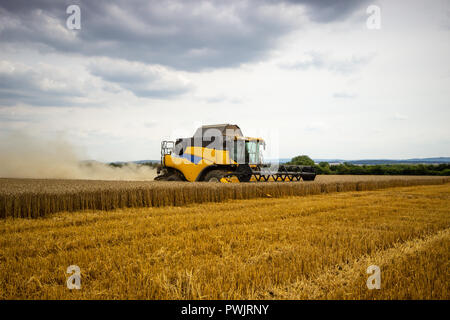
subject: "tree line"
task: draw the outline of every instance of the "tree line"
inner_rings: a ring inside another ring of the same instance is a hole
[[[369,175],[431,175],[450,176],[450,164],[447,163],[443,164],[390,164],[368,165],[357,165],[346,162],[339,164],[330,164],[327,162],[321,162],[317,164],[309,157],[304,155],[293,158],[285,164],[298,165],[306,165],[315,167],[317,174],[330,174]]]

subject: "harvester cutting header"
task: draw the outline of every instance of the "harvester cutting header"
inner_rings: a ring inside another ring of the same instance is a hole
[[[201,126],[197,129],[193,137],[176,139],[176,141],[161,141],[161,164],[158,168],[158,175],[154,180],[171,181],[197,181],[220,182],[231,182],[235,180],[240,182],[259,181],[298,181],[302,179],[306,181],[314,180],[316,175],[314,167],[310,166],[284,165],[277,165],[275,171],[272,164],[263,162],[262,151],[265,147],[265,141],[260,138],[244,137],[241,130],[237,125],[227,124]]]

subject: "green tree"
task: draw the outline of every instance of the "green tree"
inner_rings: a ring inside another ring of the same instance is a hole
[[[309,156],[305,155],[301,155],[293,158],[291,160],[288,164],[297,165],[303,165],[310,166],[314,166],[315,163],[314,162]]]
[[[330,174],[333,172],[330,170],[330,166],[328,162],[320,162],[319,165],[315,165],[317,175],[318,174]]]
[[[328,168],[329,170],[330,166],[328,162],[320,162],[319,165],[321,168]]]

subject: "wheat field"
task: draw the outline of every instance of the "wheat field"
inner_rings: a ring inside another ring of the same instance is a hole
[[[356,191],[373,190],[392,187],[438,184],[450,182],[450,177],[416,176],[340,176],[317,176],[316,181],[306,182],[267,182],[233,183],[227,184],[199,182],[194,183],[180,182],[116,181],[70,180],[8,179],[0,179],[0,218],[36,218],[63,211],[69,212],[92,209],[97,210],[112,210],[120,208],[133,207],[183,206],[195,203],[220,202],[232,199],[274,198],[290,196],[299,196],[346,191]]]
[[[449,299],[450,223],[450,184],[389,188],[377,190],[324,193],[315,195],[243,200],[230,200],[178,206],[139,208],[123,208],[110,211],[90,210],[69,213],[62,212],[38,219],[0,219],[0,299]],[[66,286],[67,275],[66,270],[69,265],[78,265],[81,270],[81,290],[69,290]],[[381,268],[381,290],[368,290],[366,268],[373,263]]]

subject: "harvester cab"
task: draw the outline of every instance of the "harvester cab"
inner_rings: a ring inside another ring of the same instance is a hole
[[[278,166],[276,171],[270,171],[271,164],[264,164],[262,152],[265,148],[265,141],[260,138],[244,137],[241,130],[237,125],[225,124],[203,126],[197,129],[193,137],[176,139],[176,141],[161,141],[161,163],[158,169],[158,175],[154,180],[173,181],[198,181],[221,182],[231,182],[236,180],[240,182],[259,181],[287,181],[314,180],[315,172],[313,167],[301,166]]]

